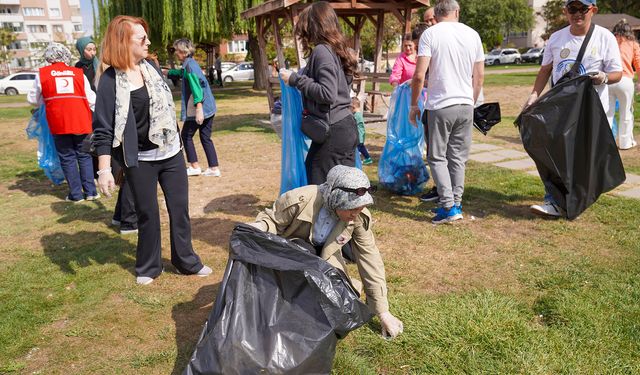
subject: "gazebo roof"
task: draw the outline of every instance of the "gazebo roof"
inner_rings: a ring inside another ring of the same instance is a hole
[[[598,25],[606,28],[612,30],[615,25],[622,19],[625,18],[633,30],[640,30],[640,19],[626,14],[597,14],[593,16],[593,22]]]
[[[361,15],[369,13],[376,13],[381,10],[388,12],[394,12],[399,9],[403,9],[409,5],[411,9],[420,7],[429,6],[429,0],[355,0],[344,0],[340,1],[328,1],[339,15]],[[241,12],[241,16],[246,19],[271,14],[284,16],[286,12],[285,9],[291,7],[303,7],[309,4],[302,0],[269,0],[259,5]]]

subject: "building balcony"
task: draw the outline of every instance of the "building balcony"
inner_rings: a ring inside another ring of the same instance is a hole
[[[24,22],[24,19],[22,15],[18,13],[13,13],[9,14],[3,13],[5,14],[0,14],[0,22]]]

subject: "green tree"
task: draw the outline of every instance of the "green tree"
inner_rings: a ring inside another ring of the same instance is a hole
[[[222,38],[228,38],[233,34],[246,33],[250,36],[248,46],[256,66],[260,66],[257,41],[255,35],[255,26],[252,20],[245,20],[240,17],[241,12],[262,2],[258,0],[141,0],[137,1],[123,0],[92,0],[94,7],[98,14],[93,16],[96,21],[94,34],[97,40],[101,39],[110,20],[117,15],[129,15],[142,17],[150,24],[149,37],[152,44],[151,49],[162,51],[178,38],[185,37],[190,39],[195,43],[218,44]],[[266,88],[266,72],[256,68],[254,88]]]
[[[636,17],[640,18],[640,2],[636,0],[608,0],[606,1],[598,2],[599,13],[621,13],[630,15]]]
[[[0,28],[0,40],[1,44],[0,51],[0,65],[5,65],[5,69],[10,73],[10,62],[13,56],[14,52],[7,47],[16,40],[16,34],[12,29],[6,28]]]
[[[485,0],[481,1],[473,0],[459,0],[461,9],[460,14],[460,21],[475,29],[479,34],[484,44],[489,47],[501,45],[505,36],[513,32],[518,32],[527,31],[534,25],[534,18],[533,9],[528,5],[527,0]]]
[[[538,14],[545,20],[546,24],[545,32],[542,36],[543,39],[547,40],[552,33],[565,27],[569,24],[563,12],[565,0],[550,0],[543,6],[541,12]]]

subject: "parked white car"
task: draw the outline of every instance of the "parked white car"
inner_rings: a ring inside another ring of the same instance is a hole
[[[361,58],[359,62],[359,67],[361,72],[369,73],[374,71],[374,62],[366,60],[362,58]]]
[[[33,87],[37,72],[22,72],[18,73],[15,73],[1,79],[0,80],[0,92],[8,95],[27,94],[29,90]]]
[[[228,70],[222,72],[222,80],[226,83],[236,81],[246,81],[254,79],[254,70],[252,62],[247,62],[245,63],[240,63]]]
[[[522,60],[521,56],[517,49],[513,48],[506,48],[504,49],[495,49],[485,56],[485,65],[511,64],[510,63],[520,64]]]

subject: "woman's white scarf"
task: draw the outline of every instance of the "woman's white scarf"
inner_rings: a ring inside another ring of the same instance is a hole
[[[147,62],[144,59],[139,65],[150,99],[149,114],[149,130],[148,137],[151,142],[157,145],[161,149],[175,141],[177,134],[177,125],[174,102],[171,92],[160,74]],[[129,113],[130,103],[130,84],[126,72],[121,70],[116,69],[116,91],[114,132],[113,147],[118,147],[122,142],[125,127]]]

